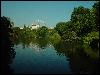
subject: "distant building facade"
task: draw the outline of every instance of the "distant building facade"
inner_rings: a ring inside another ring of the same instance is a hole
[[[31,30],[33,29],[37,29],[41,26],[38,24],[33,24],[28,28],[31,28]],[[19,29],[24,29],[22,27]]]
[[[41,26],[37,24],[36,24],[32,24],[31,28],[33,29],[37,29]]]
[[[19,28],[22,29],[24,28]]]

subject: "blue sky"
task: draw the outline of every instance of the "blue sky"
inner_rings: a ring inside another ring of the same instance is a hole
[[[31,23],[32,25],[33,21],[37,21],[38,19],[47,24],[45,25],[48,27],[55,27],[58,22],[66,22],[70,20],[72,11],[73,11],[74,7],[82,6],[86,8],[90,8],[91,10],[93,3],[94,5],[95,1],[1,1],[1,16],[6,16],[11,18],[11,19],[15,24],[15,26],[23,27],[25,23],[28,27],[28,25],[31,26]]]

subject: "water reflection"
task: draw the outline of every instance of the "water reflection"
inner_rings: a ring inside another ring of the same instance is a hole
[[[37,46],[38,48],[45,49],[49,44],[49,40],[46,38],[30,38],[32,39],[29,38],[25,39],[27,38],[22,38],[24,39],[17,40],[13,43],[15,43],[15,45],[22,44],[23,45],[23,49],[27,48],[25,47],[30,47],[31,46],[32,47],[33,45],[33,48]]]
[[[85,51],[83,47],[82,49],[82,45],[81,42],[77,41],[69,42],[65,43],[64,41],[60,41],[58,44],[54,45],[55,49],[56,51],[57,49],[57,54],[60,55],[65,55],[66,57],[66,59],[68,61],[69,60],[70,61],[70,65],[71,67],[72,73],[77,74],[93,74],[97,73],[98,75],[99,71],[98,72],[99,68],[98,66],[99,64],[98,58],[95,59],[90,57]],[[67,58],[71,58],[69,59],[67,59]]]
[[[46,48],[49,42],[47,38],[39,38],[37,42],[39,48],[44,49]]]
[[[99,70],[98,66],[99,64],[98,57],[94,58],[94,56],[87,54],[90,52],[86,52],[88,48],[84,48],[81,42],[79,41],[66,42],[62,40],[58,41],[60,42],[55,43],[55,40],[54,42],[50,42],[47,38],[38,38],[32,39],[31,40],[27,39],[27,42],[24,38],[24,41],[20,41],[23,45],[23,47],[24,49],[28,47],[30,47],[36,50],[37,51],[43,50],[42,51],[46,49],[47,52],[49,50],[47,48],[51,46],[52,47],[53,45],[55,52],[56,50],[56,54],[61,57],[64,56],[67,58],[65,59],[68,63],[69,60],[69,65],[71,69],[71,73],[76,74],[86,74],[99,73],[98,68]],[[41,60],[40,59],[41,63],[42,64],[43,64]],[[45,61],[46,60],[48,60],[46,57]],[[48,55],[47,53],[47,57],[49,56]],[[48,52],[49,53],[51,52]]]

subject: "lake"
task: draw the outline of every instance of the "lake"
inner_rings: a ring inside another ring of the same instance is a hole
[[[79,42],[69,42],[59,41],[55,43],[53,42],[51,42],[45,39],[39,39],[37,40],[31,40],[31,42],[27,41],[28,40],[20,41],[21,42],[17,41],[16,42],[13,48],[16,53],[14,58],[12,59],[12,63],[10,64],[10,68],[13,69],[13,74],[87,74],[96,73],[100,72],[98,70],[98,65],[99,63],[98,58],[94,53],[94,56],[90,54],[91,52],[90,53],[85,51],[85,49],[89,49],[88,50],[91,48],[83,48],[81,43]]]

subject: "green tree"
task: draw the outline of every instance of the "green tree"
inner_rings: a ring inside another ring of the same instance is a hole
[[[62,38],[63,39],[66,41],[72,41],[72,40],[77,38],[77,36],[76,32],[74,32],[72,28],[74,28],[71,26],[73,26],[71,21],[67,21],[69,22],[61,22],[56,25],[55,30],[59,32],[58,33]]]
[[[93,4],[95,5],[91,6],[93,7],[92,9],[93,11],[93,15],[96,17],[93,19],[96,19],[95,23],[96,21],[96,28],[99,32],[99,2],[97,2]],[[93,17],[93,16],[92,15],[92,17]]]
[[[87,33],[91,32],[92,28],[92,25],[90,19],[90,10],[87,8],[85,8],[81,6],[80,7],[74,8],[74,9],[71,16],[72,26],[73,24],[72,29],[79,35],[77,36],[82,36],[87,35]]]
[[[58,23],[57,23],[55,28],[54,29],[59,32],[57,33],[61,36],[65,33],[66,29],[66,22],[60,22]]]
[[[20,28],[18,27],[14,27],[12,28],[13,30],[13,39],[19,39],[20,37]]]
[[[61,37],[66,41],[72,41],[76,39],[78,39],[77,34],[73,31],[68,31]]]
[[[45,26],[43,26],[37,29],[37,37],[46,37],[48,34],[48,28]]]

